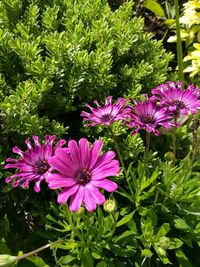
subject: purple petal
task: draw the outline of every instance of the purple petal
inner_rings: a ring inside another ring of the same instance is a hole
[[[65,187],[70,187],[78,183],[77,182],[74,178],[72,178],[63,176],[65,175],[60,174],[56,174],[48,173],[49,174],[45,176],[45,179],[48,184],[48,187],[51,189],[55,189]]]
[[[84,202],[85,206],[88,211],[92,211],[96,209],[96,204],[93,197],[90,195],[90,190],[87,189],[87,187],[85,187],[85,190],[83,202]]]
[[[59,194],[57,200],[58,203],[61,204],[65,204],[69,198],[71,196],[75,194],[79,188],[79,185],[75,185],[73,186],[65,189],[60,193]]]
[[[100,151],[101,151],[103,144],[101,140],[96,140],[93,145],[90,154],[91,152],[90,164],[88,168],[90,170],[92,169],[98,159]]]
[[[87,170],[88,166],[90,159],[90,154],[89,143],[87,139],[83,138],[82,137],[79,141],[80,156],[80,160],[81,168],[86,168]]]
[[[97,189],[99,188],[97,188],[92,185],[94,183],[92,182],[88,184],[87,183],[86,187],[89,192],[90,192],[90,194],[94,200],[96,204],[101,205],[105,202],[105,198],[103,194]]]
[[[97,187],[102,188],[107,191],[110,192],[115,192],[113,191],[117,190],[118,186],[115,182],[112,181],[107,179],[102,179],[104,180],[97,181],[93,181],[91,182],[93,186]]]
[[[84,195],[85,191],[85,187],[83,186],[79,186],[79,188],[76,193],[72,196],[69,207],[70,211],[75,212],[79,210],[82,202],[83,200]]]

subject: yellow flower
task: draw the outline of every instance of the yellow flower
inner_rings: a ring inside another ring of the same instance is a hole
[[[13,264],[17,259],[17,257],[6,254],[1,254],[0,257],[0,267],[7,267],[12,265],[10,264]]]

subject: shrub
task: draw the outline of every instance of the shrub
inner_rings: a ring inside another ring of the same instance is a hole
[[[168,67],[168,63],[172,56],[166,53],[161,43],[151,39],[151,35],[143,32],[143,20],[139,18],[132,18],[132,3],[126,3],[113,13],[106,1],[75,1],[70,0],[38,1],[5,0],[0,2],[0,63],[0,73],[2,120],[3,133],[10,134],[16,132],[20,135],[31,135],[36,132],[40,135],[45,132],[63,134],[66,130],[60,122],[64,122],[69,126],[70,113],[86,102],[96,99],[102,99],[112,91],[116,96],[126,94],[133,96],[139,93],[142,88],[151,88],[165,80]]]

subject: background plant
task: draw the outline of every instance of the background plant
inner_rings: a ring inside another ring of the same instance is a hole
[[[182,40],[184,41],[186,49],[186,55],[183,60],[186,62],[184,71],[185,73],[189,73],[189,77],[196,83],[199,85],[199,80],[200,66],[199,62],[200,48],[199,41],[200,43],[200,33],[199,18],[200,14],[199,9],[200,6],[199,1],[188,1],[188,2],[184,4],[183,12],[180,18],[181,28],[181,32],[180,30]],[[172,42],[176,41],[176,36],[171,36],[167,41]]]

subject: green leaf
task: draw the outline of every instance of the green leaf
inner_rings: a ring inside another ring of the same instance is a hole
[[[96,266],[97,267],[107,267],[107,263],[104,261],[99,262]]]
[[[126,238],[131,236],[134,237],[134,233],[135,232],[131,231],[128,230],[124,232],[116,238],[116,242],[115,240],[116,243]]]
[[[101,257],[101,255],[97,252],[99,251],[92,251],[92,253],[91,254],[94,259],[100,259]]]
[[[156,236],[156,240],[158,240],[162,237],[166,235],[169,231],[170,230],[170,226],[169,223],[164,223],[160,228]]]
[[[143,5],[146,8],[153,12],[156,16],[165,17],[164,11],[161,5],[155,1],[153,0],[144,0]]]
[[[177,250],[176,251],[176,256],[180,264],[180,266],[178,267],[193,267],[186,256],[183,252],[183,251],[179,249]]]
[[[60,258],[59,262],[62,264],[67,264],[71,262],[76,259],[76,258],[70,255],[66,255],[68,256],[64,256]]]
[[[28,256],[30,257],[26,257],[26,261],[27,260],[33,263],[34,263],[35,266],[40,267],[51,267],[45,263],[42,258],[37,257],[33,256]]]
[[[144,251],[143,249],[141,255],[145,257],[150,257],[148,258],[152,257],[153,253],[148,249],[144,249]]]
[[[94,261],[92,256],[91,253],[88,248],[85,248],[82,255],[81,260],[81,267],[90,267],[88,266],[93,267],[94,265]]]
[[[110,247],[111,251],[117,256],[124,257],[130,257],[134,255],[135,253],[135,252],[132,247],[124,247],[117,245],[112,245],[111,243]]]
[[[174,219],[174,223],[176,228],[179,229],[187,230],[191,229],[189,225],[188,225],[184,219],[180,218],[176,219]]]
[[[121,226],[125,224],[131,220],[134,214],[134,212],[133,212],[129,214],[124,216],[121,220],[117,222],[116,227],[117,227]]]
[[[183,243],[180,239],[176,238],[170,238],[170,242],[167,248],[167,249],[171,249],[169,250],[180,248],[183,244]]]

